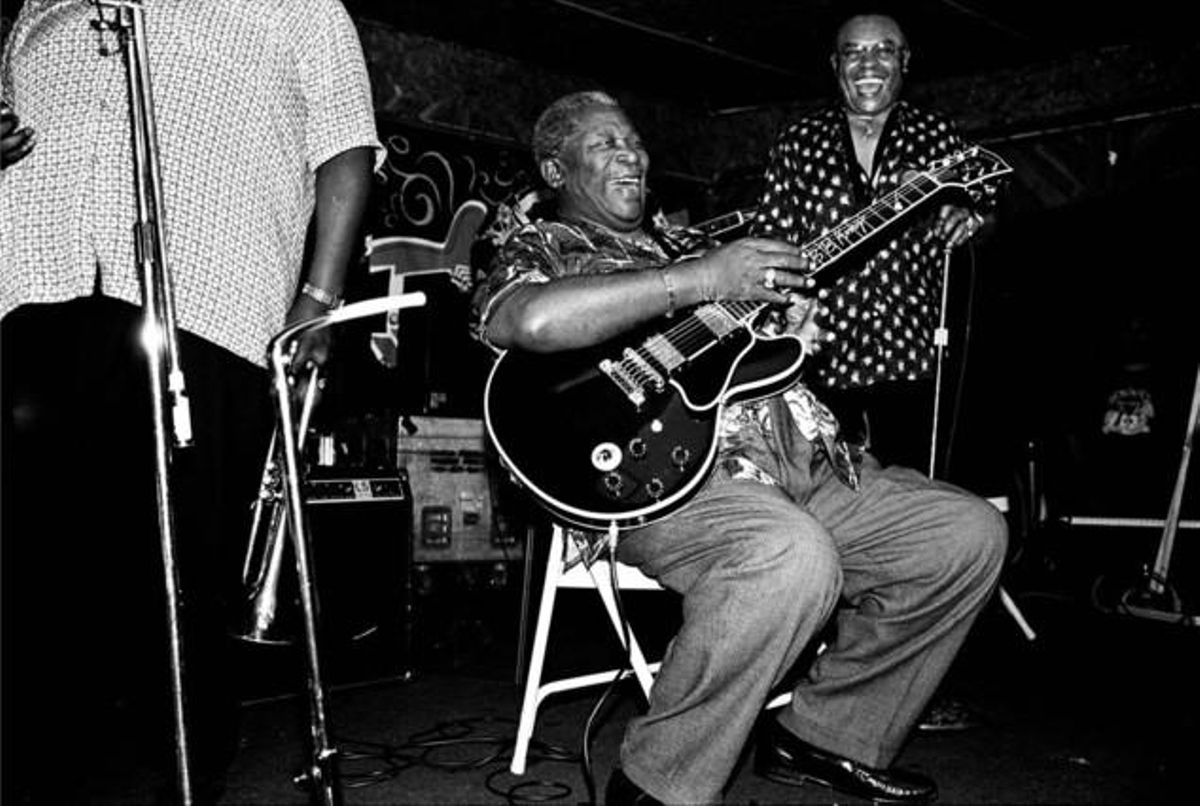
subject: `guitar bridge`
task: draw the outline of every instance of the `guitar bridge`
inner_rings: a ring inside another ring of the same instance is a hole
[[[645,391],[647,386],[661,392],[665,386],[665,381],[660,373],[648,362],[631,349],[627,348],[623,354],[623,360],[619,362],[607,359],[600,362],[599,367],[622,391],[636,407],[640,408],[646,401]]]

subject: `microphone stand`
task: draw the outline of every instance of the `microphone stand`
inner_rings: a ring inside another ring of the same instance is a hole
[[[176,555],[172,492],[170,482],[172,448],[187,448],[192,442],[190,411],[179,356],[171,272],[166,257],[161,172],[142,0],[93,0],[98,12],[97,29],[107,28],[117,33],[126,70],[129,100],[137,218],[133,228],[134,250],[143,298],[143,321],[142,340],[148,363],[154,434],[156,500],[167,605],[168,639],[177,779],[182,804],[191,806],[192,798],[185,714],[180,592]],[[168,415],[171,423],[171,445],[167,431]]]
[[[335,763],[337,753],[329,737],[325,705],[325,690],[320,665],[318,634],[319,606],[312,566],[312,543],[305,523],[301,468],[298,453],[298,435],[292,410],[290,369],[291,359],[297,340],[307,333],[358,318],[426,304],[426,297],[421,291],[361,301],[343,306],[324,315],[290,325],[272,338],[268,350],[273,377],[273,387],[279,419],[278,433],[282,442],[283,463],[281,468],[288,521],[287,533],[293,545],[302,614],[308,695],[311,758],[308,768],[295,780],[308,786],[313,797],[325,806],[337,806],[340,802]]]
[[[941,295],[939,324],[935,332],[934,340],[936,348],[936,367],[929,462],[929,475],[931,479],[935,477],[942,380],[942,372],[945,349],[949,340],[947,320],[949,274],[952,251],[948,245],[943,252],[942,290]],[[997,591],[1003,605],[1028,641],[1035,640],[1036,634],[1008,592],[1000,584]],[[1007,511],[1007,498],[988,500],[1003,511]]]

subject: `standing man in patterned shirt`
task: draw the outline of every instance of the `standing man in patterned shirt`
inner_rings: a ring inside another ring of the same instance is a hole
[[[715,426],[717,453],[711,476],[689,502],[651,525],[623,533],[617,556],[683,596],[683,620],[653,685],[648,711],[630,721],[607,792],[607,804],[718,803],[747,741],[761,718],[756,771],[788,785],[817,780],[854,795],[887,802],[924,803],[937,795],[929,778],[891,767],[910,729],[996,584],[1005,547],[1005,525],[997,511],[983,500],[905,468],[881,466],[867,453],[844,465],[835,419],[800,382],[768,398],[730,404]],[[714,249],[695,234],[644,220],[649,157],[636,130],[616,100],[602,92],[566,95],[548,106],[534,126],[533,151],[541,176],[556,197],[557,217],[521,226],[502,245],[476,300],[475,333],[492,347],[542,354],[590,347],[712,301],[758,301],[796,312],[786,319],[809,350],[815,338],[804,304],[791,296],[805,287],[800,250],[776,239],[748,237]],[[836,633],[793,690],[791,705],[763,717],[763,705],[830,619]],[[510,415],[550,423],[549,412],[525,411],[526,395],[504,407]],[[720,328],[723,320],[710,308],[711,317],[685,321],[680,327]]]
[[[6,110],[0,137],[0,314],[2,320],[5,715],[5,802],[82,802],[91,747],[132,722],[170,778],[166,613],[154,492],[153,432],[145,358],[137,336],[142,298],[133,253],[134,189],[125,69],[117,37],[88,0],[27,0],[5,43],[0,91]],[[362,50],[352,20],[337,0],[146,0],[145,31],[158,131],[168,263],[173,276],[181,359],[191,405],[194,445],[175,452],[172,475],[183,613],[184,678],[196,801],[214,800],[236,744],[237,680],[225,634],[238,586],[238,570],[274,418],[265,355],[269,339],[287,324],[324,314],[338,302],[370,187],[373,156],[382,157]],[[328,336],[317,334],[298,345],[295,365],[322,364],[329,354]]]
[[[969,205],[943,204],[934,215],[893,233],[877,252],[839,278],[820,298],[825,310],[820,321],[831,341],[810,369],[810,381],[838,417],[849,440],[863,444],[884,463],[919,468],[932,467],[931,442],[936,351],[935,334],[941,315],[943,264],[948,252],[976,236],[993,209],[996,183],[974,187]],[[820,236],[901,184],[909,171],[927,169],[931,163],[967,146],[950,121],[936,112],[919,109],[900,97],[911,54],[900,24],[888,16],[869,14],[849,17],[839,27],[830,59],[841,100],[785,128],[770,152],[755,231],[799,244]],[[941,730],[969,727],[974,718],[964,703],[939,695],[919,724],[922,729]]]
[[[939,325],[944,255],[977,234],[991,208],[996,185],[980,183],[968,205],[944,204],[934,215],[893,233],[876,253],[839,278],[822,298],[826,311],[820,322],[831,339],[808,377],[852,438],[867,442],[881,461],[921,468],[929,467],[929,440],[932,410],[932,381],[936,368],[935,330]],[[900,97],[911,55],[905,35],[894,18],[871,14],[851,17],[840,26],[830,60],[840,93],[839,101],[792,124],[779,135],[770,153],[755,232],[799,244],[812,240],[900,185],[910,171],[927,169],[932,162],[966,147],[951,122],[936,112],[919,109]]]

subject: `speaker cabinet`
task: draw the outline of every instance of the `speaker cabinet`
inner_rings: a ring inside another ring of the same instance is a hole
[[[319,605],[319,646],[325,682],[336,685],[383,678],[410,676],[413,662],[412,633],[413,613],[411,575],[411,492],[404,472],[375,472],[323,469],[305,483],[305,517],[311,552],[310,566]],[[306,667],[298,579],[294,557],[289,549],[284,556],[277,593],[277,613],[268,642],[239,641],[243,698],[250,700],[303,691]]]
[[[408,554],[411,532],[411,494],[405,473],[389,475],[341,475],[310,479],[306,487],[306,513],[313,555],[313,571],[318,592],[324,633],[333,641],[360,640],[375,630],[401,635],[406,628],[411,563]]]
[[[485,450],[483,421],[476,419],[414,416],[401,419],[397,440],[398,464],[407,471],[412,490],[413,564],[457,562],[502,562],[521,558],[523,545],[496,509],[493,494],[493,473]]]

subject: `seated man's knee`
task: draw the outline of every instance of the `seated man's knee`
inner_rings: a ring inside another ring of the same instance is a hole
[[[988,501],[972,496],[964,496],[957,507],[954,547],[960,563],[985,571],[998,572],[1006,556],[1008,536],[1007,524],[1001,512]]]
[[[771,607],[781,607],[784,602],[793,602],[801,609],[817,608],[826,609],[836,602],[842,587],[842,571],[840,559],[831,542],[820,531],[803,528],[782,528],[763,532],[743,543],[738,565],[753,578],[754,596]]]

